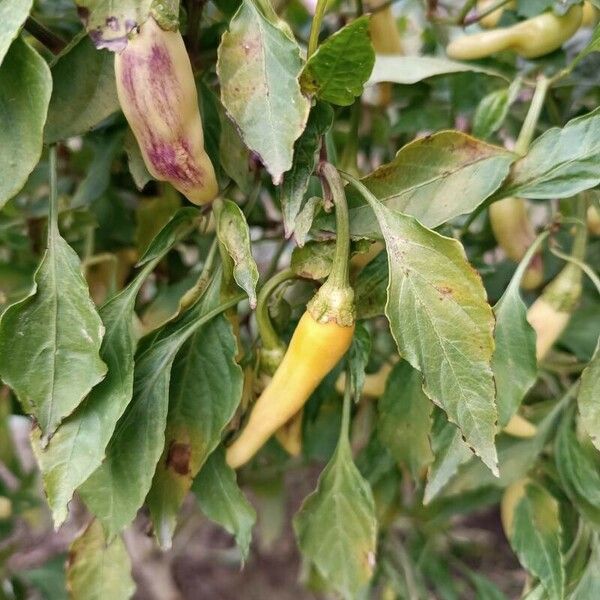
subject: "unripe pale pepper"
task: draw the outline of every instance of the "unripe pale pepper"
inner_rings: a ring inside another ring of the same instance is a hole
[[[464,36],[452,41],[447,48],[447,54],[450,58],[458,60],[471,60],[484,58],[501,51],[510,50],[525,58],[536,58],[557,50],[577,31],[582,21],[582,7],[578,5],[573,5],[564,16],[559,16],[550,11],[541,14],[506,28],[497,29]]]
[[[115,71],[118,97],[125,116],[137,140],[147,168],[155,179],[169,182],[192,202],[199,205],[209,202],[218,194],[218,187],[213,166],[204,149],[204,141],[196,88],[190,61],[181,34],[177,32],[163,30],[153,18],[149,17],[141,26],[138,33],[128,41],[126,48],[119,54],[115,54]]]
[[[502,17],[505,9],[512,9],[516,7],[516,2],[512,1],[488,14],[479,20],[479,24],[486,29],[495,28]],[[478,11],[481,14],[493,5],[497,3],[497,0],[480,0],[477,5]]]

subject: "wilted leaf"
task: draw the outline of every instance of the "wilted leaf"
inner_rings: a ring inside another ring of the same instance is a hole
[[[44,142],[51,143],[87,132],[111,114],[119,109],[114,71],[114,55],[107,50],[98,51],[86,35],[74,45],[68,47],[60,56],[52,68],[53,87],[44,132]]]
[[[18,38],[13,42],[0,67],[0,151],[0,208],[21,189],[40,158],[42,151],[42,134],[52,87],[52,79],[46,61],[22,39]]]
[[[399,150],[395,158],[362,179],[362,183],[382,202],[389,208],[415,217],[425,226],[433,228],[457,216],[471,212],[496,191],[506,177],[516,156],[502,148],[488,144],[456,131],[446,131],[413,141]],[[354,194],[349,194],[355,205],[350,211],[351,233],[356,236],[378,236],[379,229],[372,209]]]
[[[464,250],[458,241],[440,235],[422,226],[415,218],[390,210],[364,187],[357,183],[375,214],[385,241],[388,257],[389,279],[386,313],[401,356],[423,373],[425,393],[448,414],[448,419],[459,426],[467,443],[493,472],[497,474],[497,459],[494,441],[497,416],[495,401],[495,388],[490,364],[494,347],[492,335],[494,320],[481,279],[466,260]]]
[[[81,535],[73,541],[70,547],[67,568],[67,585],[70,597],[77,600],[128,600],[135,591],[135,585],[130,573],[131,569],[131,561],[121,538],[117,537],[109,542],[105,538],[101,524],[94,519]]]
[[[247,558],[250,546],[252,529],[256,521],[256,512],[237,485],[235,471],[227,465],[223,448],[217,448],[209,457],[201,471],[193,483],[193,491],[197,498],[201,509],[208,518],[224,527],[228,532],[235,536],[236,542],[244,560]]]
[[[355,98],[361,94],[365,83],[369,77],[373,68],[375,56],[369,35],[369,16],[363,16],[351,22],[320,44],[316,52],[310,57],[301,74],[300,81],[303,91],[309,94],[313,94],[322,100],[343,106],[352,104]]]
[[[231,419],[241,399],[243,380],[242,370],[235,360],[237,345],[228,320],[222,314],[194,333],[178,353],[173,364],[169,396],[169,410],[167,420],[165,449],[159,462],[147,500],[155,527],[156,536],[163,546],[170,546],[178,511],[196,476],[219,442],[224,428]]]
[[[223,35],[219,50],[217,70],[221,87],[221,98],[229,115],[237,125],[247,146],[258,154],[276,185],[280,183],[284,173],[291,168],[294,143],[304,130],[309,110],[309,100],[303,96],[297,79],[302,66],[298,46],[280,29],[271,24],[254,5],[250,0],[244,0],[230,23],[228,32]]]
[[[291,268],[297,276],[305,278],[318,280],[326,278],[330,272],[335,250],[335,242],[324,242],[310,241],[300,248],[294,248],[291,260]]]

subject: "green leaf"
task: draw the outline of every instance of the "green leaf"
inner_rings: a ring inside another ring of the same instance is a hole
[[[476,595],[475,600],[506,600],[506,596],[488,578],[474,572],[469,572],[468,576],[476,591]]]
[[[126,47],[128,34],[144,22],[148,18],[153,0],[121,0],[117,3],[113,0],[76,0],[79,14],[95,46],[99,49],[106,48],[118,53]]]
[[[431,446],[435,458],[428,470],[423,503],[427,504],[435,498],[457,472],[461,465],[468,462],[472,457],[472,453],[461,437],[460,429],[448,421],[444,413],[437,410],[431,434]],[[475,463],[488,473],[490,472],[478,461]]]
[[[581,377],[581,382],[577,401],[581,418],[580,420],[581,424],[590,437],[594,445],[600,450],[600,339],[590,362],[584,370]]]
[[[208,518],[221,525],[230,533],[235,536],[237,544],[244,560],[247,558],[251,539],[251,532],[256,520],[255,510],[245,497],[237,485],[235,471],[228,466],[225,461],[225,454],[223,448],[218,448],[210,456],[193,484],[193,491],[197,498],[201,509]]]
[[[169,389],[172,365],[177,353],[194,332],[216,315],[220,288],[220,278],[215,276],[211,285],[202,298],[178,319],[161,329],[151,343],[144,346],[136,358],[134,374],[133,398],[117,425],[115,432],[106,450],[106,460],[79,489],[91,512],[102,522],[110,538],[132,520],[150,489],[156,466],[165,446],[165,432],[167,421]]]
[[[166,442],[162,457],[159,462],[147,500],[155,527],[156,535],[162,546],[170,546],[178,511],[196,476],[209,455],[219,443],[223,430],[233,416],[241,398],[243,382],[243,372],[235,360],[238,345],[226,316],[220,315],[194,333],[178,353],[173,365],[169,397],[169,409],[165,434]]]
[[[87,285],[82,275],[78,256],[60,235],[56,223],[50,222],[47,248],[34,276],[34,286],[27,297],[6,309],[0,322],[0,371],[3,381],[13,388],[25,411],[34,416],[41,430],[44,443],[51,437],[63,419],[73,412],[93,387],[104,378],[107,369],[99,354],[104,328],[89,294]]]
[[[220,117],[221,133],[219,143],[219,152],[220,162],[224,172],[235,182],[244,194],[250,194],[253,188],[256,184],[256,178],[252,165],[253,161],[251,157],[251,153],[244,143],[239,132],[231,121],[227,116],[224,109],[220,106]]]
[[[259,277],[258,269],[252,253],[249,227],[243,212],[235,202],[225,199],[216,209],[216,224],[218,237],[233,261],[233,276],[237,284],[247,293],[251,309],[256,308],[256,287]]]
[[[496,195],[499,198],[510,196],[539,199],[568,198],[582,191],[596,186],[600,181],[600,108],[570,121],[562,128],[550,128],[533,142],[527,154],[513,165],[510,176]]]
[[[496,346],[492,363],[496,385],[499,428],[505,427],[520,405],[525,395],[537,379],[536,334],[527,319],[527,308],[520,295],[520,282],[530,260],[529,252],[519,266],[504,293],[494,307],[496,320],[495,341]]]
[[[315,217],[323,202],[321,198],[314,196],[307,200],[295,219],[294,228],[294,237],[298,247],[302,248],[306,244],[306,240],[312,226]]]
[[[39,161],[42,151],[42,134],[52,87],[52,79],[46,61],[22,39],[18,38],[12,44],[0,68],[0,139],[0,208],[22,188],[31,172]]]
[[[387,380],[385,391],[378,403],[377,433],[381,442],[390,452],[396,461],[407,466],[415,481],[420,479],[423,468],[429,465],[434,459],[429,438],[431,427],[431,402],[422,389],[422,377],[420,372],[415,369],[406,361],[402,361],[394,367]]]
[[[351,397],[358,401],[360,400],[360,396],[364,385],[365,371],[368,363],[371,350],[371,338],[368,330],[363,324],[359,322],[356,327],[350,348],[348,352],[348,362],[350,374],[350,391]]]
[[[124,139],[123,146],[127,155],[129,171],[138,190],[143,190],[147,183],[153,180],[153,179],[146,166],[138,143],[132,131],[128,128]]]
[[[487,139],[501,127],[507,117],[510,106],[516,99],[521,88],[521,79],[517,78],[509,87],[494,91],[484,97],[478,105],[473,118],[473,135],[478,138]]]
[[[387,300],[388,274],[388,262],[386,252],[381,252],[360,271],[354,285],[355,295],[355,301],[358,319],[367,319],[384,314],[385,306]]]
[[[591,600],[600,597],[600,545],[596,536],[592,544],[592,552],[585,570],[580,579],[576,587],[569,597],[569,600]]]
[[[389,209],[358,183],[374,212],[386,244],[388,258],[389,280],[386,313],[401,356],[423,373],[425,393],[447,413],[449,420],[459,426],[467,443],[491,470],[497,475],[497,457],[494,442],[497,415],[495,403],[495,387],[490,364],[494,347],[493,336],[494,319],[480,277],[468,263],[462,245],[456,240],[444,237],[424,227],[414,218]]]
[[[117,422],[132,398],[133,387],[134,355],[137,342],[133,327],[135,300],[140,288],[157,263],[192,226],[193,219],[200,213],[196,209],[186,208],[166,225],[150,246],[149,252],[153,253],[154,257],[127,287],[102,306],[99,313],[106,329],[99,355],[109,368],[105,379],[96,386],[73,414],[65,419],[45,449],[41,447],[39,429],[34,430],[32,437],[33,446],[42,474],[45,490],[56,526],[60,525],[67,517],[67,504],[75,491],[100,465],[105,455],[105,449],[114,431]]]
[[[542,487],[533,483],[528,483],[525,487],[525,493],[523,497],[518,503],[515,509],[512,534],[510,542],[521,563],[526,569],[539,578],[547,592],[550,600],[562,600],[564,596],[565,575],[561,550],[561,539],[562,535],[559,514],[559,507],[557,501]]]
[[[496,191],[506,177],[515,155],[499,147],[488,144],[456,131],[446,131],[413,141],[399,150],[395,158],[389,163],[383,165],[360,181],[382,202],[389,208],[415,217],[425,226],[433,228],[457,216],[471,212]],[[372,208],[351,193],[350,197],[354,204],[350,211],[351,235],[379,237],[379,229]]]
[[[12,42],[16,38],[32,7],[33,0],[5,0],[0,5],[0,66],[4,59]]]
[[[297,247],[293,249],[290,265],[295,274],[299,277],[316,280],[321,280],[328,276],[332,264],[335,251],[335,242],[324,242],[310,241],[300,248]]]
[[[302,65],[298,46],[280,29],[269,22],[250,0],[244,0],[230,23],[229,30],[223,35],[219,50],[217,71],[221,87],[221,99],[229,115],[237,125],[247,146],[259,156],[276,185],[280,183],[284,173],[291,168],[294,143],[304,129],[309,111],[309,100],[301,94],[298,78]]]
[[[67,584],[70,598],[78,600],[128,600],[135,591],[135,584],[130,574],[131,568],[130,559],[122,539],[118,537],[109,542],[105,539],[102,527],[97,520],[93,520],[79,537],[74,540],[70,547],[67,568]]]
[[[294,156],[291,170],[285,174],[280,191],[280,200],[286,237],[290,237],[296,227],[296,220],[300,212],[309,181],[315,166],[315,154],[319,148],[321,137],[331,126],[333,119],[333,111],[330,105],[323,103],[317,103],[311,110],[304,132],[296,142],[294,148]]]
[[[600,456],[593,446],[579,442],[572,428],[573,422],[572,415],[564,418],[556,438],[555,447],[555,461],[562,485],[568,497],[582,515],[591,523],[596,526],[600,525]]]
[[[466,72],[480,73],[497,77],[506,78],[500,72],[472,64],[465,63],[429,56],[377,55],[371,76],[368,81],[368,85],[384,82],[388,82],[409,85],[416,83],[435,76]]]
[[[111,114],[119,110],[114,71],[114,58],[112,53],[106,50],[98,51],[92,43],[89,37],[85,36],[61,53],[52,68],[53,87],[44,132],[44,142],[51,143],[87,132]]]
[[[374,501],[371,489],[354,464],[346,428],[342,424],[342,431],[335,452],[319,478],[317,488],[303,503],[293,522],[298,545],[303,555],[317,570],[330,586],[345,598],[356,598],[359,592],[369,583],[374,570],[377,532]]]
[[[362,93],[364,85],[371,73],[375,60],[375,56],[369,35],[369,16],[363,16],[353,21],[325,40],[307,62],[300,77],[300,81],[303,91],[310,95],[315,95],[322,100],[343,106],[351,105],[356,97]]]

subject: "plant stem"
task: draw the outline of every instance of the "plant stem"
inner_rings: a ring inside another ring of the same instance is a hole
[[[259,292],[257,299],[256,317],[259,334],[262,341],[262,348],[268,350],[282,348],[283,344],[273,326],[269,313],[269,300],[274,291],[282,284],[291,279],[295,278],[295,273],[290,269],[286,269],[270,278],[262,287]]]
[[[349,287],[349,252],[350,248],[349,215],[343,182],[336,168],[328,162],[324,162],[319,165],[319,174],[324,184],[324,190],[332,199],[335,207],[336,223],[336,247],[332,267],[327,282],[329,287],[341,289]]]
[[[468,14],[473,8],[475,5],[477,0],[466,0],[462,8],[455,19],[455,23],[459,25],[464,24],[466,18]]]
[[[358,133],[361,115],[361,103],[359,99],[351,106],[350,121],[350,128],[348,138],[340,162],[340,168],[345,171],[356,173],[358,172],[357,164],[358,144]]]
[[[67,45],[65,41],[33,17],[29,16],[27,19],[24,26],[25,30],[29,33],[54,54],[60,53]]]
[[[327,6],[329,0],[318,0],[316,6],[315,13],[312,20],[308,45],[307,54],[307,61],[314,53],[318,46],[318,40],[322,22]]]
[[[51,145],[49,151],[50,189],[48,219],[48,245],[59,236],[58,223],[58,195],[57,172],[57,158],[56,145]]]
[[[487,16],[492,13],[501,8],[512,0],[498,0],[494,4],[487,7],[470,18],[465,18],[463,22],[465,26],[466,25],[474,24]]]
[[[525,155],[533,138],[551,81],[543,75],[540,75],[537,80],[535,91],[529,109],[515,145],[515,152],[521,155]]]

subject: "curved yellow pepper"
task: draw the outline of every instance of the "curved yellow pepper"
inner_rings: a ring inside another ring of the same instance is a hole
[[[526,487],[530,480],[527,478],[522,478],[511,484],[506,488],[502,497],[500,505],[500,512],[503,529],[507,538],[511,539],[513,530],[514,513],[518,504],[524,496]]]
[[[504,428],[503,432],[513,437],[522,438],[533,438],[537,433],[537,427],[519,414],[514,414]]]
[[[304,405],[309,397],[323,379],[335,366],[350,347],[355,327],[354,324],[348,326],[340,325],[335,321],[319,322],[307,311],[302,316],[283,359],[272,379],[263,392],[252,409],[248,421],[240,434],[229,447],[226,454],[227,463],[234,469],[250,460],[275,431],[296,414]]]
[[[600,213],[595,206],[589,206],[587,212],[587,224],[589,233],[596,236],[600,236]]]
[[[536,235],[530,220],[525,200],[513,197],[507,197],[490,205],[489,210],[490,224],[498,245],[511,261],[520,262],[527,250],[535,240]],[[543,266],[541,257],[538,253],[530,264],[522,280],[521,286],[525,289],[534,289],[540,286],[543,281]]]
[[[496,27],[502,16],[505,9],[512,9],[516,7],[516,1],[511,1],[487,15],[479,20],[479,24],[483,27],[489,29]],[[478,3],[478,12],[482,13],[488,8],[497,3],[497,0],[481,0]]]
[[[447,48],[447,54],[450,58],[458,60],[470,60],[484,58],[500,51],[511,50],[525,58],[536,58],[555,51],[577,31],[582,21],[582,8],[579,4],[570,8],[564,16],[558,16],[551,12],[547,12],[525,20],[513,26],[464,36],[452,41]]]
[[[115,71],[118,97],[125,116],[139,144],[146,165],[153,178],[169,182],[195,204],[204,204],[214,199],[219,191],[212,163],[204,149],[203,133],[196,88],[190,61],[180,32],[163,31],[153,18],[149,17],[141,26],[138,34],[129,41],[125,50],[115,56]]]

